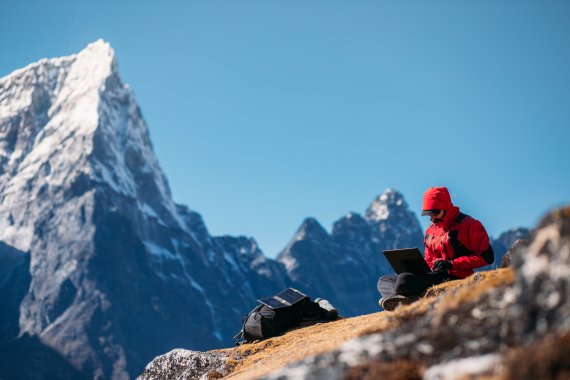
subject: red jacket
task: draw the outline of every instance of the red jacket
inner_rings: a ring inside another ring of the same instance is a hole
[[[428,227],[424,240],[425,249],[424,254],[427,263],[432,268],[435,261],[440,260],[450,260],[452,267],[448,274],[460,278],[464,278],[472,274],[475,269],[492,263],[493,259],[492,247],[490,247],[488,234],[482,224],[477,220],[460,212],[459,208],[452,204],[448,190],[444,187],[432,188],[425,192],[422,209],[426,210],[437,209],[446,211],[443,220],[437,223],[433,223]]]

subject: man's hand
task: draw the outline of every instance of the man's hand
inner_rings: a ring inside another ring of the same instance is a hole
[[[437,273],[447,273],[453,266],[451,261],[445,260],[437,260],[433,263],[432,272]]]

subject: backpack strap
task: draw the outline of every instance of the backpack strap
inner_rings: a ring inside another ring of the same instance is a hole
[[[486,263],[489,265],[493,264],[494,260],[494,252],[492,247],[490,243],[489,244],[488,249],[483,252],[482,251],[482,256]]]
[[[489,241],[489,246],[486,250],[481,253],[481,255],[487,264],[488,265],[489,265],[493,264],[494,260],[494,251]],[[455,222],[455,226],[459,225],[462,221],[469,217],[469,215],[460,212],[458,216],[456,217]],[[465,250],[458,249],[457,252],[460,255],[458,256],[462,256],[467,255],[466,254]],[[455,251],[455,246],[454,249]]]
[[[457,225],[461,223],[462,221],[468,217],[470,216],[466,214],[460,212],[456,218],[455,220],[455,224]]]

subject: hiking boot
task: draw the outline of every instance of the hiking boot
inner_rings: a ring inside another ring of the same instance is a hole
[[[338,319],[339,317],[338,311],[326,300],[324,299],[318,298],[313,302],[315,302],[319,305],[322,310],[323,308],[323,318],[330,321]]]
[[[379,299],[379,304],[383,309],[387,311],[391,311],[395,310],[398,306],[403,305],[407,305],[417,301],[420,298],[416,296],[407,297],[401,295],[395,294],[385,299],[383,298]]]

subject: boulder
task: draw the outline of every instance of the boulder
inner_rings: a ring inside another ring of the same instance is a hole
[[[227,365],[226,367],[227,356],[221,353],[211,352],[199,352],[180,349],[176,349],[157,357],[147,365],[143,373],[136,380],[155,380],[178,379],[185,379],[208,380],[222,378],[227,372]]]

